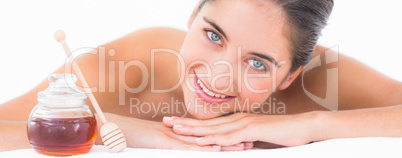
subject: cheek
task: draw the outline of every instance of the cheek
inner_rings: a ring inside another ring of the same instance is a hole
[[[269,95],[272,91],[272,83],[274,82],[271,77],[259,77],[257,78],[245,78],[242,89],[242,91],[250,93],[259,94],[265,94],[269,93]]]
[[[272,83],[270,79],[268,78],[248,78],[244,83],[240,93],[241,103],[242,108],[245,109],[251,110],[252,109],[258,108],[260,104],[264,102],[272,93]]]
[[[197,60],[202,60],[203,54],[205,54],[205,51],[201,44],[201,43],[195,32],[195,31],[190,30],[187,35],[182,45],[182,47],[180,53],[183,58],[186,65],[191,65],[189,64]]]

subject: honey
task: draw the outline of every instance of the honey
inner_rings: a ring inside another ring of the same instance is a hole
[[[96,121],[94,117],[87,117],[83,118],[70,118],[44,119],[40,118],[29,120],[28,125],[28,137],[33,148],[35,150],[39,153],[46,155],[57,156],[67,156],[87,153],[91,148],[96,138]]]
[[[87,95],[77,89],[75,85],[76,77],[71,74],[52,74],[49,78],[49,87],[44,91],[38,93],[38,99],[39,103],[33,109],[28,120],[27,129],[28,138],[34,150],[41,154],[53,156],[68,156],[86,153],[90,151],[96,138],[96,120],[93,114],[87,105],[85,105],[87,100]]]

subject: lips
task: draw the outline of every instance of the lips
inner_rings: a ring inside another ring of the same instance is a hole
[[[204,102],[215,103],[220,103],[228,101],[234,98],[235,97],[224,94],[216,92],[208,88],[206,84],[202,82],[194,72],[195,76],[194,81],[195,89],[197,96],[201,98]]]

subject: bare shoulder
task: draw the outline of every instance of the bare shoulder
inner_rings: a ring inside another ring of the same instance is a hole
[[[106,51],[106,57],[104,61],[104,68],[105,67],[103,75],[105,79],[101,81],[106,83],[103,88],[104,92],[96,93],[95,96],[103,103],[105,111],[112,113],[125,114],[129,111],[128,106],[118,106],[121,108],[116,108],[116,105],[128,105],[130,102],[130,98],[138,98],[141,96],[146,96],[150,84],[146,85],[145,89],[139,88],[145,83],[150,83],[150,78],[144,80],[144,75],[147,76],[154,75],[158,77],[159,71],[169,71],[175,68],[172,63],[176,62],[174,56],[164,55],[166,56],[159,55],[151,59],[151,53],[153,49],[166,49],[179,52],[187,32],[175,28],[159,27],[154,27],[152,28],[147,28],[135,31],[121,38],[111,42],[105,45]],[[93,58],[93,62],[87,62],[92,59],[83,59],[82,65],[89,64],[87,71],[83,73],[94,77],[93,80],[97,81],[102,77],[96,78],[100,75],[92,73],[102,72],[98,67],[100,60]],[[111,82],[109,78],[110,74],[114,74],[115,80]],[[155,72],[151,72],[151,67],[154,67]],[[112,63],[115,70],[110,69]],[[151,65],[153,61],[158,64]],[[113,51],[112,55],[110,55],[109,51]],[[138,88],[138,92],[132,90]],[[93,70],[88,69],[92,66]],[[168,80],[169,78],[165,77],[164,79]],[[146,67],[141,67],[142,64]]]
[[[327,70],[332,68],[338,71],[339,98],[339,102],[340,108],[345,109],[352,109],[376,107],[388,106],[397,105],[402,103],[402,83],[394,80],[378,72],[366,65],[358,61],[358,59],[354,59],[344,55],[338,53],[333,50],[320,46],[317,46],[317,54],[324,54],[323,64],[326,58],[328,58],[328,54],[337,54],[338,58],[336,62],[324,65],[320,68],[321,73],[328,73]]]
[[[181,47],[182,42],[183,42],[187,32],[175,28],[163,27],[153,27],[151,28],[147,28],[135,31],[129,34],[121,39],[122,43],[120,44],[136,45],[140,44],[145,45],[162,46]],[[151,43],[146,43],[146,42],[150,42]]]
[[[358,59],[354,59],[339,53],[334,49],[327,48],[322,46],[317,46],[313,55],[313,60],[304,70],[289,88],[285,90],[277,92],[274,96],[286,103],[290,113],[296,113],[317,110],[325,110],[329,104],[337,102],[336,109],[342,110],[390,106],[402,104],[402,83],[394,80],[372,69],[366,65],[358,61]]]
[[[148,55],[143,53],[149,52],[149,49],[167,47],[171,49],[179,50],[180,49],[186,35],[185,31],[173,28],[163,27],[153,27],[151,28],[147,28],[135,31],[119,39],[108,44],[107,46],[114,49],[119,49],[115,51],[117,52],[120,58],[125,59],[130,58],[128,59],[138,58],[143,55]],[[120,50],[123,53],[119,53]],[[141,56],[138,55],[141,54]]]
[[[147,65],[150,60],[149,56],[151,48],[168,48],[177,51],[179,51],[186,34],[186,32],[178,29],[161,27],[148,28],[135,31],[123,37],[103,45],[81,56],[76,60],[90,87],[94,87],[94,94],[102,108],[105,112],[118,113],[122,113],[128,110],[126,106],[117,106],[122,108],[116,108],[117,105],[120,105],[125,102],[120,100],[122,96],[137,95],[132,93],[127,93],[118,88],[122,86],[131,87],[137,87],[141,82],[141,71],[134,66],[130,66],[129,62],[134,60],[139,61]],[[45,90],[48,86],[48,80],[43,80],[40,84],[23,95],[1,105],[0,106],[0,119],[9,120],[27,120],[30,112],[37,103],[37,92]],[[64,64],[53,73],[65,73]],[[160,66],[169,65],[166,63]],[[125,103],[128,104],[127,99]]]
[[[144,35],[149,36],[149,38],[157,37],[176,38],[181,38],[178,36],[180,36],[184,37],[186,34],[186,32],[182,30],[176,28],[166,27],[148,27],[150,28],[145,28],[138,30],[135,31],[125,36],[125,38],[133,38]]]

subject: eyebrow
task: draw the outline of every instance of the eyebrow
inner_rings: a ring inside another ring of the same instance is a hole
[[[264,55],[260,53],[259,53],[251,52],[253,53],[249,53],[251,54],[267,60],[274,64],[275,66],[279,67],[278,61],[277,63],[272,57],[271,57]]]
[[[227,41],[229,41],[226,35],[222,29],[220,28],[222,27],[220,27],[212,20],[205,17],[203,17],[204,21],[208,23],[213,27],[221,34],[224,36]]]
[[[221,34],[225,37],[227,41],[229,41],[226,35],[222,29],[212,20],[207,18],[208,17],[203,17],[204,21],[208,23],[213,27]],[[278,67],[279,66],[278,62],[275,61],[274,58],[264,55],[260,53],[259,53],[251,52],[253,53],[249,53],[251,54],[267,60],[274,64],[274,65]]]

